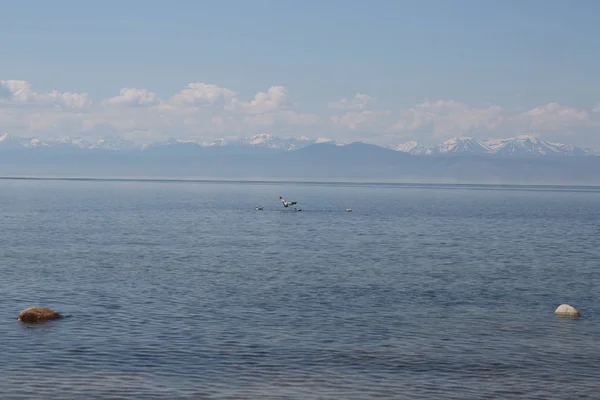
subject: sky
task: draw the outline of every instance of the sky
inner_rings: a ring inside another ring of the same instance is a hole
[[[223,137],[245,137],[265,133],[281,137],[326,137],[344,142],[361,141],[382,145],[414,141],[429,146],[460,135],[484,139],[534,134],[549,140],[600,149],[600,31],[600,1],[518,0],[380,0],[351,2],[339,0],[172,1],[8,1],[0,0],[3,17],[0,26],[0,132],[16,136],[47,138],[65,136],[93,139],[117,135],[140,143],[175,138],[208,141]]]

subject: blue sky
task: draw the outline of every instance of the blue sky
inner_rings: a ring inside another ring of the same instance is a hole
[[[6,92],[0,110],[0,130],[17,135],[123,135],[139,140],[172,136],[206,139],[227,135],[271,134],[320,136],[385,143],[409,140],[431,143],[461,135],[486,138],[532,132],[546,138],[593,146],[600,146],[597,107],[600,102],[600,23],[600,2],[592,1],[371,1],[182,1],[152,1],[56,1],[0,2],[4,17],[0,26],[1,59],[0,76]],[[166,109],[165,103],[190,83],[202,83],[236,92],[217,102],[213,96],[197,95],[183,107]],[[121,88],[134,88],[155,94],[157,101],[134,101],[145,110],[101,107],[102,102],[119,95]],[[269,106],[248,108],[257,93],[265,92],[260,101],[268,101],[270,87],[285,88]],[[86,99],[73,110],[61,97],[63,93],[85,94]],[[370,101],[345,107],[359,93],[368,97]],[[36,113],[36,124],[18,121]],[[7,81],[26,81],[28,96],[19,85]],[[59,102],[61,110],[49,107],[50,100]],[[233,98],[238,106],[227,108]],[[56,90],[55,97],[42,96]],[[349,102],[334,105],[345,97]]]

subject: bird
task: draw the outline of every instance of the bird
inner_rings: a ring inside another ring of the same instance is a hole
[[[279,198],[285,208],[289,207],[289,206],[297,204],[297,202],[293,201],[287,202],[284,198],[280,196]]]

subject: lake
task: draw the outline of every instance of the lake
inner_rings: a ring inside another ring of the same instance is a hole
[[[0,399],[72,398],[215,399],[364,399],[368,398],[435,399],[527,398],[552,399],[597,397],[600,392],[600,189],[591,188],[281,183],[0,180]],[[22,309],[33,306],[49,307],[69,317],[33,326],[15,320]],[[553,312],[560,303],[574,304],[584,315],[579,319],[557,318]],[[298,202],[301,213],[282,207],[279,195]]]

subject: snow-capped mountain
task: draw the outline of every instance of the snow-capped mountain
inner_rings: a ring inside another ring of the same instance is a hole
[[[245,138],[240,141],[242,145],[249,145],[257,147],[261,147],[291,151],[306,147],[312,144],[327,143],[338,145],[342,145],[344,144],[327,138],[310,139],[304,136],[296,138],[280,138],[266,134],[260,134]]]
[[[387,147],[393,150],[412,154],[417,155],[424,155],[431,154],[432,150],[420,145],[414,141],[409,141],[402,144],[389,146]]]
[[[223,148],[224,152],[231,148],[234,152],[261,151],[292,151],[304,148],[315,144],[323,144],[327,143],[338,146],[345,146],[344,143],[326,138],[311,139],[303,136],[295,138],[282,138],[266,134],[260,134],[244,138],[226,137],[210,141],[193,140],[185,140],[174,138],[140,145],[120,137],[106,137],[96,140],[88,140],[78,137],[57,137],[49,139],[16,137],[6,133],[0,133],[0,150],[34,149],[49,150],[55,149],[60,150],[77,151],[84,150],[111,151],[124,150],[135,151],[152,149],[156,151],[168,148],[170,152],[179,150],[192,151],[199,148]],[[600,155],[598,152],[566,144],[545,141],[536,136],[530,135],[522,135],[514,137],[500,139],[480,140],[469,137],[459,137],[450,139],[432,148],[427,148],[414,141],[385,147],[393,150],[420,156],[425,155],[479,155],[524,156],[532,155],[541,156],[575,156]]]
[[[594,152],[571,145],[545,141],[533,135],[520,135],[512,138],[487,140],[483,143],[496,154],[503,155],[540,155],[544,156],[549,155],[587,155]]]
[[[107,137],[100,139],[93,144],[92,144],[91,148],[99,149],[112,150],[120,150],[133,149],[137,147],[135,143],[131,141],[124,139],[120,137],[112,138]]]
[[[64,137],[58,137],[46,139],[16,137],[3,133],[0,137],[0,148],[6,149],[9,148],[17,149],[26,148],[30,149],[49,148],[62,148],[85,149],[101,148],[112,149],[119,149],[131,146],[128,141],[120,139],[109,139],[107,138],[101,139],[96,142],[89,142],[82,138],[77,137],[73,138],[68,136]]]
[[[59,146],[72,147],[84,149],[88,149],[92,147],[92,143],[89,142],[82,138],[77,137],[73,138],[68,136],[66,137],[57,137],[49,139],[44,140],[43,143],[38,138],[38,145],[46,144],[50,146]]]
[[[174,138],[170,138],[166,140],[154,142],[142,145],[140,148],[142,150],[154,149],[159,148],[185,148],[202,147],[201,143],[199,143],[193,140],[181,140]]]
[[[222,138],[211,141],[183,140],[172,138],[162,142],[156,142],[142,146],[142,149],[153,148],[164,146],[172,146],[176,145],[181,146],[218,147],[229,146],[243,146],[288,151],[300,149],[308,146],[312,144],[323,143],[330,143],[338,145],[343,145],[342,143],[329,139],[324,138],[310,139],[304,136],[297,138],[281,138],[267,134],[258,134],[253,136],[241,138]]]
[[[29,139],[20,141],[21,143],[24,147],[33,148],[41,148],[48,147],[52,146],[48,143],[42,140],[35,138],[31,138],[33,139]]]
[[[225,146],[231,144],[230,141],[225,138],[220,138],[218,139],[213,141],[207,142],[203,142],[199,144],[203,147],[220,147]]]
[[[283,139],[267,134],[258,134],[244,139],[240,142],[244,144],[259,147],[287,150],[294,150],[305,147],[311,144],[311,140],[305,137]]]
[[[450,139],[436,146],[432,151],[432,153],[443,154],[455,154],[459,153],[476,154],[488,154],[492,152],[489,148],[479,141],[470,137],[459,137]]]
[[[436,154],[457,154],[480,155],[486,154],[504,156],[526,156],[530,155],[549,156],[575,156],[598,155],[600,154],[590,149],[585,149],[571,145],[545,141],[534,135],[521,135],[510,138],[483,140],[479,140],[469,137],[452,138],[438,145],[431,149],[427,149],[413,141],[389,147],[394,150],[408,153],[421,155]]]
[[[325,143],[334,145],[339,146],[344,146],[345,144],[341,142],[330,139],[324,138],[318,138],[311,142],[313,143],[310,144],[321,144]]]

